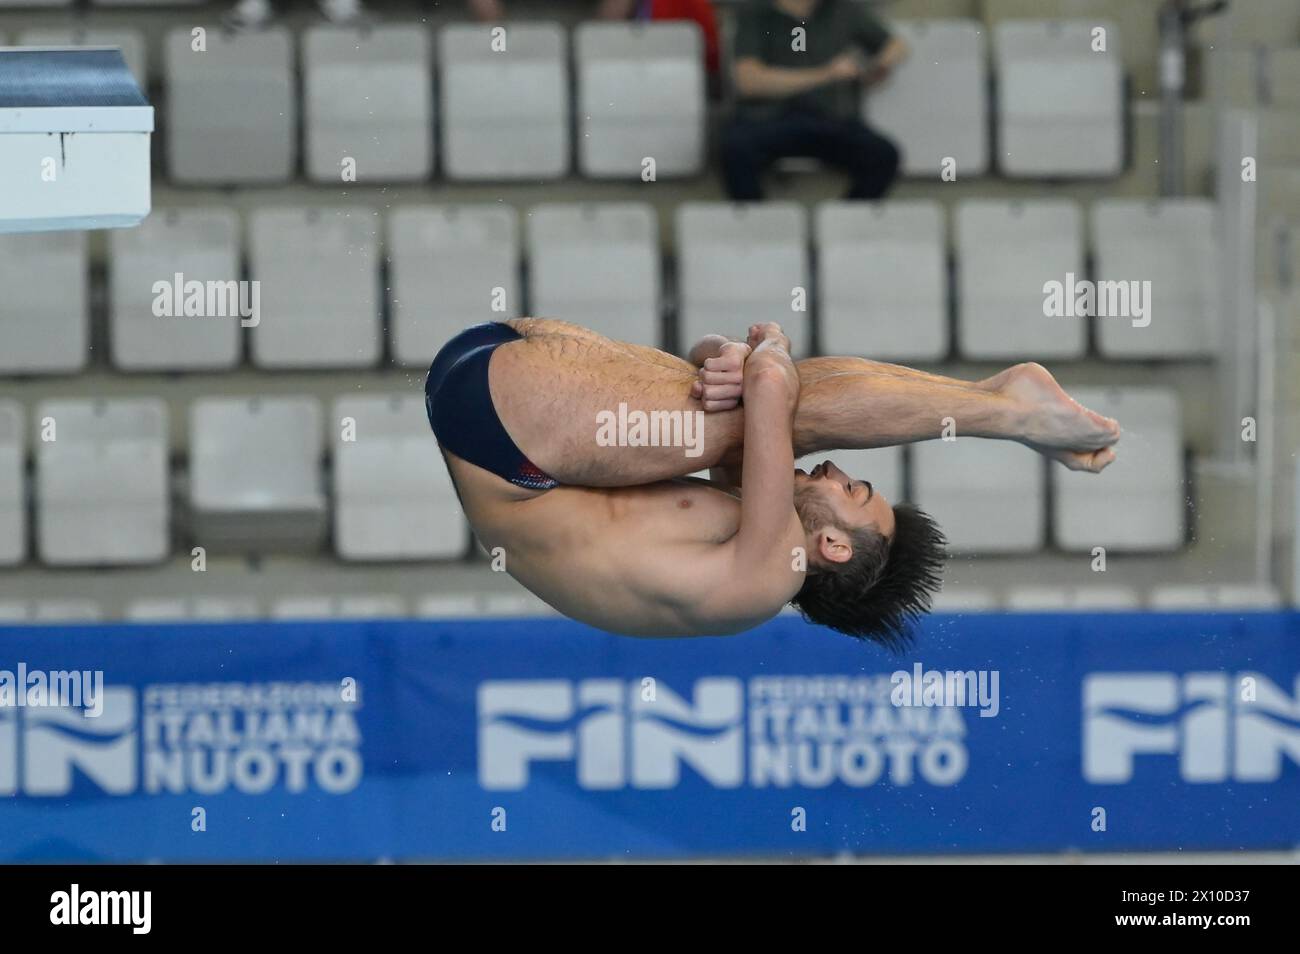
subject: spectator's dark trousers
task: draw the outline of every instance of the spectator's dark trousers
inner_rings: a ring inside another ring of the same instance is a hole
[[[894,144],[858,121],[828,118],[809,113],[790,113],[779,117],[755,120],[737,119],[724,133],[723,160],[727,190],[733,201],[754,201],[762,198],[761,175],[772,161],[786,157],[811,157],[848,171],[852,181],[847,197],[851,199],[875,199],[883,196],[896,176],[900,159],[899,150]]]

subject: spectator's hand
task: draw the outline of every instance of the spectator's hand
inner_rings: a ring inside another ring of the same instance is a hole
[[[706,412],[717,412],[730,410],[738,406],[743,388],[743,373],[745,363],[751,352],[750,345],[739,342],[728,342],[722,346],[717,356],[706,360],[698,373],[698,379],[693,383],[692,396],[700,400]]]
[[[893,64],[880,60],[876,60],[867,67],[864,82],[867,85],[875,85],[885,80],[893,72]]]
[[[828,77],[834,82],[845,81],[858,81],[864,79],[865,69],[860,57],[853,52],[846,52],[837,56],[828,63],[826,68]]]

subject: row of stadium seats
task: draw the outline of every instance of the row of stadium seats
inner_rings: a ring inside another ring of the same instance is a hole
[[[268,618],[286,620],[355,620],[410,617],[431,619],[536,617],[556,615],[551,607],[526,592],[511,594],[432,595],[409,600],[398,593],[281,596],[266,603],[251,595],[173,596],[141,597],[125,603],[120,618],[141,624],[182,621],[209,622]],[[1098,584],[1070,586],[1031,584],[1012,586],[1003,593],[987,588],[948,586],[934,600],[938,612],[962,613],[1007,610],[1025,612],[1098,612],[1149,609],[1163,611],[1236,612],[1279,608],[1283,603],[1276,588],[1265,584],[1161,584],[1144,593],[1133,586]],[[0,624],[23,622],[47,623],[94,622],[107,616],[99,601],[84,599],[40,599],[36,600],[0,600]]]
[[[138,228],[109,235],[107,308],[111,362],[123,371],[191,371],[235,368],[243,358],[242,325],[248,326],[252,364],[263,369],[374,367],[384,359],[383,316],[387,307],[392,360],[403,366],[425,367],[442,342],[468,324],[531,313],[565,318],[628,342],[660,345],[665,283],[657,216],[648,203],[540,204],[526,213],[522,239],[515,210],[502,204],[397,207],[382,218],[371,208],[263,208],[249,213],[245,245],[237,213],[225,208],[160,209]],[[816,206],[811,229],[817,264],[811,265],[808,216],[801,204],[684,203],[676,210],[676,307],[681,347],[710,332],[732,332],[769,319],[786,326],[799,353],[810,351],[814,309],[819,317],[820,351],[896,360],[938,360],[955,347],[964,357],[989,360],[1082,358],[1088,351],[1088,317],[1046,317],[1047,282],[1061,282],[1062,308],[1071,308],[1085,278],[1122,283],[1130,315],[1145,307],[1146,317],[1096,317],[1098,348],[1105,357],[1167,360],[1211,358],[1220,342],[1216,209],[1209,199],[1100,200],[1093,204],[1085,238],[1083,207],[1072,200],[977,200],[956,203],[951,240],[956,262],[955,294],[949,293],[949,237],[943,205],[933,201],[829,202]],[[0,374],[77,372],[88,361],[88,269],[84,233],[0,236],[0,340]],[[252,284],[236,289],[245,256]],[[956,342],[950,330],[950,298],[956,304]],[[528,264],[527,295],[520,267],[521,252]],[[1119,299],[1096,309],[1124,310]]]
[[[99,401],[49,400],[36,406],[33,421],[36,550],[44,563],[54,566],[151,563],[171,554],[171,492],[167,409],[158,398],[126,398]],[[329,506],[321,472],[324,432],[321,403],[309,398],[243,399],[216,397],[195,401],[190,408],[190,448],[185,503],[194,540],[215,552],[316,550],[326,538]],[[341,397],[331,409],[339,424],[333,444],[333,533],[336,550],[347,559],[431,559],[463,556],[469,544],[468,530],[428,425],[421,397]],[[16,563],[26,558],[23,417],[18,404],[0,403],[0,562]]]
[[[316,550],[324,543],[332,520],[334,550],[347,561],[462,558],[469,547],[469,532],[417,395],[339,397],[326,420],[320,402],[308,397],[204,398],[189,406],[189,451],[183,499],[191,541],[214,554]],[[1173,393],[1149,389],[1079,390],[1079,399],[1126,422],[1125,450],[1105,481],[1051,467],[1020,445],[967,439],[928,442],[911,448],[911,498],[936,514],[957,552],[1005,553],[1037,551],[1048,539],[1049,498],[1053,541],[1065,550],[1169,551],[1184,542],[1184,478],[1179,405]],[[0,564],[18,564],[27,558],[26,444],[33,445],[36,554],[49,566],[159,563],[172,553],[172,479],[166,405],[154,398],[44,401],[33,407],[30,440],[25,439],[21,405],[0,401]],[[906,483],[902,448],[836,453],[843,468],[869,477],[888,498],[901,499]],[[329,436],[332,494],[327,494],[321,463]]]
[[[295,61],[300,60],[303,165],[308,178],[323,183],[420,181],[441,170],[451,180],[547,180],[570,174],[575,143],[579,172],[591,178],[646,179],[646,159],[654,159],[654,177],[698,175],[706,162],[706,85],[699,28],[691,21],[634,24],[588,22],[574,29],[571,72],[568,34],[559,24],[448,25],[437,31],[438,98],[434,98],[434,53],[428,28],[412,22],[363,30],[319,24],[302,32],[296,57],[294,35],[285,28],[235,35],[207,28],[200,46],[190,28],[176,28],[165,37],[162,75],[166,106],[160,117],[171,181],[184,184],[283,183],[297,175],[299,99]],[[899,20],[892,26],[912,46],[912,54],[889,81],[863,97],[864,118],[902,146],[905,174],[938,178],[946,159],[960,177],[985,175],[992,168],[991,127],[996,124],[997,170],[1008,177],[1103,177],[1119,175],[1125,160],[1123,70],[1115,24],[1091,20],[1005,20],[993,27],[990,52],[983,26],[974,19]],[[20,43],[118,43],[138,77],[147,75],[141,37],[119,30],[66,31],[42,29],[19,34]]]

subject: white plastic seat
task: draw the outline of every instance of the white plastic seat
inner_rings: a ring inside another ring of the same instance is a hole
[[[975,612],[997,612],[1001,607],[1000,600],[995,592],[986,588],[966,586],[950,586],[945,584],[941,590],[933,596],[932,609],[937,613],[963,614]]]
[[[249,596],[202,596],[180,597],[141,598],[131,601],[124,610],[124,618],[139,622],[253,620],[261,617],[256,598]]]
[[[863,92],[864,120],[897,143],[902,151],[902,170],[906,175],[938,178],[945,158],[954,158],[958,179],[986,174],[989,164],[988,111],[988,72],[984,37],[980,23],[972,19],[895,20],[890,28],[911,46],[910,54],[885,82]]]
[[[79,26],[75,27],[44,27],[25,30],[18,35],[18,43],[22,46],[115,46],[121,49],[124,61],[142,90],[147,89],[148,75],[145,39],[141,31],[134,29],[87,28]]]
[[[395,395],[391,397],[349,397],[336,400],[333,411],[334,542],[339,555],[349,560],[384,560],[454,558],[466,554],[470,535],[453,485],[429,427],[423,397]],[[340,425],[346,421],[352,424],[349,433]]]
[[[442,153],[447,176],[461,180],[555,179],[568,174],[571,165],[570,130],[570,100],[566,34],[557,23],[511,23],[504,26],[453,24],[442,28],[438,38],[438,61],[441,74],[439,109],[442,120]]]
[[[883,360],[939,360],[947,355],[950,345],[948,313],[948,276],[944,213],[939,203],[931,201],[837,202],[820,203],[815,214],[818,279],[818,305],[822,351],[827,354],[860,355]]]
[[[195,401],[190,408],[190,504],[193,515],[195,543],[209,549],[222,548],[249,551],[310,548],[319,545],[324,535],[327,514],[321,471],[323,440],[320,404],[308,397],[249,398],[208,398]]]
[[[426,619],[473,618],[480,616],[482,598],[472,594],[436,594],[421,597],[416,602],[414,612],[415,617]]]
[[[36,407],[33,430],[36,465],[36,541],[40,560],[51,565],[137,564],[162,561],[170,549],[169,431],[166,405],[160,399],[130,398],[108,401],[57,400],[44,402]]]
[[[1116,24],[1101,19],[1057,20],[1006,19],[993,26],[998,93],[997,116],[998,163],[1003,174],[1013,177],[1113,177],[1122,171],[1124,156],[1123,72]],[[1094,29],[1106,30],[1106,52],[1093,51]]]
[[[481,605],[481,615],[486,618],[517,618],[550,617],[561,615],[542,599],[522,589],[517,593],[492,593],[485,595]]]
[[[405,599],[398,594],[369,593],[365,594],[345,594],[338,597],[336,604],[336,616],[341,619],[385,619],[402,618],[408,615],[408,607]]]
[[[316,24],[303,31],[302,50],[305,166],[307,175],[315,181],[337,185],[344,181],[373,182],[421,180],[432,174],[434,164],[431,44],[428,33],[415,23],[358,29]],[[354,159],[356,180],[343,180],[344,159]]]
[[[367,594],[331,596],[318,595],[281,597],[272,604],[271,617],[278,620],[347,619],[368,619],[399,618],[407,615],[406,602],[397,594]]]
[[[563,318],[619,340],[656,347],[660,345],[661,278],[657,221],[653,208],[645,203],[595,203],[587,204],[547,204],[534,207],[527,216],[527,253],[530,269],[530,313]]]
[[[88,264],[85,231],[52,231],[20,234],[0,234],[0,344],[0,374],[38,374],[75,372],[85,367],[88,349]]]
[[[594,178],[642,178],[644,159],[653,158],[656,178],[699,174],[705,159],[706,85],[703,61],[703,40],[699,26],[690,20],[641,23],[584,22],[575,29],[574,48],[578,111],[578,161],[583,174]]]
[[[807,220],[802,206],[792,202],[744,204],[685,202],[675,212],[679,318],[678,341],[683,351],[705,334],[716,333],[741,338],[751,324],[772,321],[782,324],[797,355],[806,354],[811,346]],[[806,309],[794,310],[802,297]]]
[[[284,27],[232,34],[218,29],[206,29],[204,51],[195,50],[190,26],[169,30],[164,41],[164,74],[167,93],[165,123],[169,178],[187,184],[238,184],[286,182],[293,176],[296,164],[297,112],[292,40]]]
[[[31,621],[32,615],[32,605],[26,600],[0,600],[0,625],[20,625]]]
[[[1280,609],[1284,603],[1276,588],[1270,584],[1252,583],[1230,583],[1226,584],[1167,584],[1153,588],[1150,599],[1151,609],[1166,611],[1219,611],[1224,612]]]
[[[362,207],[328,208],[261,208],[249,216],[249,258],[251,278],[261,284],[261,321],[251,329],[253,362],[264,369],[373,367],[382,355],[378,220],[375,211]]]
[[[25,462],[23,415],[22,407],[17,402],[0,400],[0,566],[21,563],[27,556],[27,531]]]
[[[112,361],[119,369],[131,371],[210,370],[233,368],[241,358],[240,225],[236,211],[226,208],[175,208],[156,211],[135,229],[111,231],[109,238],[109,323]],[[201,315],[185,315],[183,309],[188,291],[200,305]],[[246,290],[241,302],[251,304],[252,299]],[[165,304],[167,310],[159,316],[157,304]],[[177,275],[183,276],[177,290]]]
[[[1041,457],[1019,444],[960,437],[954,441],[933,440],[912,447],[914,497],[918,505],[935,518],[947,537],[950,550],[961,553],[1000,553],[1033,552],[1043,547],[1046,533],[1045,479]]]
[[[1066,550],[1090,551],[1100,546],[1109,551],[1174,551],[1184,543],[1186,485],[1184,475],[1183,440],[1178,397],[1173,391],[1149,388],[1078,389],[1072,393],[1077,401],[1101,414],[1116,418],[1124,429],[1115,461],[1100,475],[1068,471],[1058,464],[1050,467],[1054,489],[1055,539]]]
[[[1218,279],[1219,248],[1215,204],[1210,199],[1098,200],[1092,208],[1092,237],[1099,293],[1103,282],[1122,282],[1130,288],[1150,288],[1149,313],[1144,317],[1097,317],[1099,351],[1113,358],[1170,359],[1208,357],[1220,351],[1222,332],[1218,319],[1222,309]]]
[[[1096,612],[1101,611],[1138,610],[1141,606],[1141,600],[1133,588],[1120,585],[1092,584],[1069,586],[1027,585],[1013,587],[1008,591],[1007,608],[1013,611],[1043,612],[1066,611]]]
[[[440,347],[458,332],[473,324],[516,317],[522,314],[519,228],[516,214],[510,206],[496,204],[460,206],[404,206],[395,208],[386,218],[391,316],[394,358],[399,364],[427,368]]]
[[[31,621],[40,624],[63,624],[63,625],[100,622],[104,617],[103,606],[97,601],[88,599],[70,598],[36,599],[31,605]]]
[[[1050,317],[1045,314],[1045,284],[1054,281],[1064,284],[1071,272],[1077,280],[1085,278],[1081,210],[1072,200],[1003,201],[997,200],[964,200],[957,205],[954,229],[958,272],[958,312],[957,335],[961,354],[974,359],[1003,360],[1023,357],[1068,359],[1082,357],[1086,348],[1086,317]]]

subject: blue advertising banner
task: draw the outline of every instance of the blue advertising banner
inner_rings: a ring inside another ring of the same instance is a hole
[[[1300,844],[1300,612],[1249,614],[1055,614],[935,616],[927,620],[917,649],[900,659],[786,616],[738,638],[639,640],[609,636],[562,619],[104,626],[0,629],[0,861],[646,858],[696,856],[1282,848]]]

